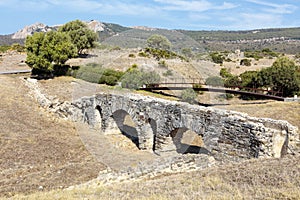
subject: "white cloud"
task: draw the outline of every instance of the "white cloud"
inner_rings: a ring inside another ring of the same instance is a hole
[[[221,5],[216,5],[206,0],[194,1],[196,0],[191,1],[179,0],[153,0],[158,3],[164,4],[163,8],[164,10],[183,11],[188,11],[199,12],[216,9],[222,10],[225,9],[229,9],[237,7],[237,5],[233,5],[235,4],[225,2]]]
[[[279,15],[277,15],[265,13],[260,14],[256,13],[243,13],[238,16],[234,18],[235,17],[230,17],[222,19],[224,20],[233,22],[229,25],[229,29],[233,29],[246,30],[252,29],[267,28],[282,27],[282,17]]]
[[[297,11],[297,6],[290,4],[280,4],[272,3],[264,1],[258,0],[246,0],[249,2],[264,6],[268,7],[267,8],[263,8],[263,10],[270,13],[283,14],[288,14],[293,13],[296,9]]]

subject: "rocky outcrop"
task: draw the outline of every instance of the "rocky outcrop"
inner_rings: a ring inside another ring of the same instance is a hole
[[[36,23],[25,27],[12,35],[12,39],[26,39],[26,37],[32,35],[36,32],[47,32],[58,29],[60,25],[53,26],[49,26],[42,23]],[[84,22],[87,24],[88,28],[94,31],[95,32],[99,32],[104,31],[105,26],[106,25],[96,20],[92,20],[88,22]]]
[[[41,23],[35,23],[35,24],[27,26],[20,30],[14,34],[12,35],[12,39],[24,39],[28,36],[32,35],[36,32],[46,32],[57,29],[55,27],[51,27]]]
[[[103,23],[96,20],[92,20],[88,22],[86,22],[89,29],[93,30],[95,32],[100,32],[104,31],[105,27],[106,27],[104,23],[103,25]]]

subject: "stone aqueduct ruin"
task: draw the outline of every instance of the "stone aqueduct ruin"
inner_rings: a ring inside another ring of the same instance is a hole
[[[216,158],[222,159],[231,158],[274,157],[279,157],[285,154],[293,153],[298,135],[297,128],[284,121],[251,117],[246,114],[218,109],[199,106],[138,95],[131,95],[98,94],[92,97],[85,97],[71,104],[76,111],[71,112],[74,120],[83,120],[100,132],[108,134],[113,129],[118,128],[137,145],[139,149],[144,150],[152,151],[159,154],[175,151],[182,153],[203,153],[212,155]],[[190,130],[192,138],[188,143],[183,141],[186,130]],[[129,114],[135,125],[134,127],[128,126],[125,122]]]

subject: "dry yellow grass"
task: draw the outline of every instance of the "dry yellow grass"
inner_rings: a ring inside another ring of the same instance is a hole
[[[300,128],[300,103],[298,102],[289,102],[267,101],[261,101],[254,103],[250,101],[241,101],[237,102],[229,100],[227,103],[230,103],[227,105],[222,105],[216,106],[216,107],[228,110],[230,110],[247,113],[251,116],[258,117],[263,117],[275,119],[280,120],[286,120],[292,124],[292,125],[297,126]]]
[[[98,199],[181,199],[271,199],[300,199],[300,162],[299,157],[290,157],[282,159],[256,159],[237,164],[229,164],[201,171],[178,174],[167,175],[148,180],[125,183],[121,183],[107,186],[101,185],[94,187],[86,187],[70,190],[60,190],[44,193],[38,193],[27,196],[17,196],[12,199],[26,199],[30,200],[41,199]]]

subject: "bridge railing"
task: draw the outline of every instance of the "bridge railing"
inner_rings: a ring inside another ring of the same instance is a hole
[[[145,86],[147,88],[176,88],[180,88],[180,87],[184,88],[191,87],[189,88],[209,87],[222,89],[223,88],[227,90],[229,89],[234,90],[246,91],[255,93],[260,94],[276,96],[282,97],[283,95],[283,91],[277,91],[268,89],[258,88],[245,87],[241,85],[235,85],[224,87],[226,86],[214,86],[206,85],[203,79],[199,78],[187,78],[189,79],[183,78],[173,78],[169,79],[164,79],[158,83],[152,83]]]

